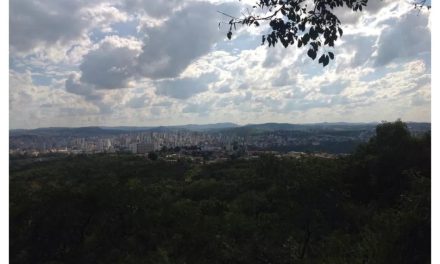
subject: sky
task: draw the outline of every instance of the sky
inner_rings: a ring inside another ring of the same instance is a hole
[[[341,21],[344,34],[331,50],[336,56],[325,69],[306,55],[307,50],[292,46],[285,48],[281,45],[270,47],[261,45],[261,35],[270,32],[268,25],[257,27],[239,27],[230,41],[226,36],[228,19],[217,11],[239,16],[254,4],[253,0],[206,1],[198,0],[14,0],[9,3],[9,128],[101,126],[149,126],[233,122],[239,124],[275,122],[300,123],[329,122],[373,122],[385,120],[431,121],[431,12],[425,9],[416,10],[404,0],[370,0],[366,10],[357,13],[346,9],[335,10]]]

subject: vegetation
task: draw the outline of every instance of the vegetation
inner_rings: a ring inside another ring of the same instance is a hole
[[[273,156],[265,156],[253,161],[238,160],[206,165],[191,164],[184,161],[172,163],[128,155],[99,155],[70,157],[38,163],[30,167],[11,166],[10,181],[10,263],[430,263],[430,134],[419,137],[411,136],[403,122],[383,123],[377,127],[377,135],[366,144],[360,145],[352,156],[336,159],[324,159],[308,157],[296,159],[280,159]]]
[[[263,15],[249,11],[241,17],[236,17],[220,12],[224,15],[230,18],[229,23],[229,30],[227,34],[228,39],[231,39],[233,30],[236,30],[237,25],[255,26],[258,27],[262,23],[268,23],[271,29],[269,33],[262,36],[262,44],[267,43],[268,46],[274,46],[279,42],[286,48],[291,45],[297,45],[298,49],[302,47],[308,49],[307,54],[311,59],[315,60],[320,52],[318,62],[325,67],[335,56],[333,52],[326,49],[333,49],[336,41],[343,36],[343,31],[341,22],[335,13],[337,9],[359,12],[366,8],[369,0],[316,0],[312,1],[302,0],[258,0],[253,8],[262,10]],[[420,9],[425,6],[430,10],[431,6],[426,4],[427,0],[416,0],[412,2],[413,6]]]

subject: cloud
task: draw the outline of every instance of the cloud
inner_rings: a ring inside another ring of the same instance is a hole
[[[430,98],[420,94],[415,94],[411,99],[411,104],[414,106],[423,106],[430,105]]]
[[[347,24],[343,20],[344,35],[335,48],[335,60],[325,68],[308,58],[305,49],[261,46],[261,31],[239,30],[232,41],[225,40],[225,27],[217,31],[218,22],[226,19],[216,10],[231,13],[242,10],[243,5],[232,0],[220,6],[217,0],[204,1],[196,0],[184,1],[114,0],[110,2],[77,0],[12,0],[11,5],[11,53],[10,94],[11,126],[18,127],[68,125],[94,125],[102,123],[109,125],[172,124],[190,122],[216,122],[220,120],[238,122],[294,122],[391,120],[400,117],[405,119],[430,120],[430,42],[429,17],[423,11],[418,17],[416,12],[408,13],[407,7],[387,0],[368,3],[367,12],[355,13],[350,11],[348,19],[356,18]]]
[[[155,103],[154,102],[153,106],[160,107],[164,107],[168,108],[172,106],[173,104],[173,102],[169,101],[159,101]]]
[[[399,18],[390,20],[385,23],[388,27],[382,31],[378,41],[378,47],[377,56],[375,62],[375,66],[384,66],[396,59],[404,59],[413,58],[427,53],[430,54],[431,46],[431,32],[428,27],[428,16],[423,13],[418,14],[417,12],[410,11]]]
[[[182,71],[190,64],[199,57],[210,51],[213,44],[225,34],[216,30],[217,22],[215,10],[227,5],[218,6],[205,2],[195,2],[176,12],[165,22],[158,26],[145,28],[144,32],[147,36],[142,45],[140,40],[124,38],[116,36],[107,36],[84,56],[80,65],[81,75],[81,82],[92,85],[97,89],[113,89],[129,87],[132,82],[143,78],[160,79],[168,78],[169,80],[162,80],[158,87],[159,93],[164,92],[172,97],[185,98],[193,92],[189,91],[187,95],[171,92],[173,79],[179,76]],[[119,13],[114,11],[114,7],[103,5],[102,16],[96,21],[104,21],[107,16],[116,17]],[[188,80],[183,79],[179,85],[188,86]],[[194,85],[194,91],[202,91],[200,85]]]
[[[217,76],[213,74],[206,74],[196,78],[189,78],[189,77],[174,79],[169,79],[158,81],[156,83],[156,94],[173,98],[180,99],[187,99],[197,94],[204,92],[208,90],[208,83],[216,80]]]
[[[212,106],[211,102],[205,102],[203,103],[191,103],[185,106],[182,110],[183,113],[197,113],[201,115],[205,115],[209,114],[210,109],[211,111]]]
[[[354,67],[365,66],[366,63],[369,62],[376,48],[375,43],[377,39],[377,36],[368,36],[362,35],[356,34],[358,35],[350,35],[344,36],[344,44],[340,46],[342,50],[349,54],[352,53],[353,55],[350,59],[348,64],[342,64],[339,66],[344,67]]]
[[[266,49],[266,56],[264,61],[261,65],[265,68],[272,68],[280,65],[283,60],[286,56],[288,52],[288,50],[283,47],[279,44],[274,47]],[[295,48],[295,45],[291,47]]]
[[[97,114],[99,109],[93,104],[83,100],[82,97],[74,96],[61,88],[63,83],[56,82],[48,86],[42,86],[32,83],[31,72],[19,73],[14,71],[10,71],[10,106],[10,124],[11,128],[31,128],[56,125],[61,126],[66,125],[70,126],[75,125],[80,125],[89,117]],[[68,107],[70,116],[65,111]]]
[[[339,81],[332,82],[327,84],[321,85],[320,90],[321,93],[330,95],[335,94],[340,94],[349,84],[349,82],[348,81],[344,81],[338,80]]]
[[[126,39],[114,36],[105,38],[100,44],[98,48],[85,55],[83,61],[80,66],[82,82],[94,85],[99,89],[112,89],[130,87],[129,83],[135,76],[135,65],[137,56],[139,53],[139,42],[131,39]]]
[[[82,96],[87,100],[91,101],[98,100],[102,98],[102,96],[96,92],[93,85],[92,85],[81,83],[79,74],[71,74],[65,82],[65,88],[67,92]]]
[[[223,85],[225,86],[222,86],[216,90],[216,93],[227,93],[231,92],[231,88],[227,85]]]
[[[287,102],[283,109],[283,111],[289,112],[292,111],[305,111],[310,109],[317,108],[329,107],[331,102],[330,100],[320,99],[310,100],[312,99],[303,99],[299,100],[292,100]]]
[[[148,105],[149,99],[147,95],[141,95],[143,96],[139,96],[131,98],[125,105],[131,108],[136,108],[134,109],[141,108],[142,108]]]
[[[370,0],[367,5],[368,6],[364,7],[362,12],[356,12],[346,7],[335,8],[334,13],[338,18],[341,22],[342,25],[352,24],[356,24],[364,18],[369,16],[370,15],[376,15],[381,9],[385,7],[391,3],[393,3],[393,0]]]
[[[38,45],[51,45],[57,43],[65,43],[77,39],[83,35],[88,26],[88,22],[83,16],[81,12],[82,8],[88,1],[76,0],[14,0],[10,2],[10,46],[13,51],[26,52]]]
[[[157,0],[153,1],[149,0],[126,0],[120,5],[125,9],[130,12],[138,12],[136,13],[144,12],[148,15],[157,18],[167,17],[182,6],[183,1],[175,0]]]
[[[102,32],[113,32],[112,26],[113,24],[126,22],[130,20],[130,16],[126,13],[119,9],[113,6],[109,3],[101,3],[101,4],[91,7],[84,9],[84,12],[87,16],[87,20],[91,22],[90,26],[99,28]]]
[[[296,84],[296,80],[289,74],[293,71],[287,67],[282,69],[279,72],[278,77],[272,79],[272,83],[271,81],[272,86],[276,87],[287,86],[291,86]]]
[[[153,79],[170,78],[177,77],[191,62],[210,51],[215,42],[225,37],[224,32],[217,31],[217,26],[219,17],[216,11],[222,8],[219,6],[204,2],[196,2],[176,12],[165,22],[159,26],[146,28],[144,30],[147,36],[138,61],[140,75]]]
[[[244,94],[240,94],[234,97],[232,101],[235,105],[239,105],[245,103],[249,103],[249,102],[252,98],[253,94],[250,92],[248,91]]]

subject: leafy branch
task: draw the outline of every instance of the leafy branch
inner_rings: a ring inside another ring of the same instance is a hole
[[[298,48],[302,47],[308,49],[307,54],[312,60],[316,59],[319,53],[322,54],[317,61],[325,67],[328,65],[330,60],[334,60],[335,56],[333,52],[327,51],[326,46],[334,48],[335,43],[343,34],[343,30],[341,26],[341,22],[333,12],[335,8],[347,8],[355,12],[362,11],[367,6],[368,0],[313,0],[313,2],[302,0],[259,0],[253,7],[253,9],[260,9],[264,12],[269,13],[269,15],[263,16],[249,12],[241,17],[235,17],[220,11],[217,11],[230,19],[228,23],[229,29],[226,35],[228,39],[232,39],[233,31],[237,29],[237,25],[253,26],[257,27],[264,22],[268,22],[271,29],[269,33],[262,35],[262,45],[267,43],[269,47],[274,46],[279,42],[285,47],[296,44]],[[427,0],[416,0],[415,7],[419,7],[426,6]]]

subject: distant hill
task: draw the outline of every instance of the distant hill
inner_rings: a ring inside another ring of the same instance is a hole
[[[227,122],[225,123],[219,123],[202,125],[192,124],[180,126],[174,126],[172,127],[186,129],[192,131],[205,131],[217,129],[223,129],[239,127],[240,126],[234,123]]]
[[[331,133],[354,131],[374,131],[378,123],[349,123],[345,122],[329,123],[326,122],[322,123],[300,124],[278,123],[250,124],[233,128],[228,128],[215,131],[220,132],[228,135],[245,136],[266,133],[277,131],[293,131],[311,133],[315,132],[320,133],[326,132]],[[431,123],[424,123],[408,122],[407,125],[410,131],[415,132],[423,132],[431,130]]]
[[[308,133],[316,131],[316,132],[329,131],[353,131],[370,130],[375,129],[377,123],[327,123],[305,124],[274,123],[266,123],[264,124],[251,124],[239,127],[221,130],[220,132],[232,135],[242,136],[258,134],[271,132],[278,131],[291,131],[306,132]]]
[[[189,131],[215,133],[223,133],[229,135],[243,136],[274,132],[275,131],[294,131],[308,133],[321,133],[325,132],[332,133],[352,131],[373,131],[378,123],[347,123],[343,122],[331,123],[295,124],[281,123],[247,124],[249,125],[240,126],[234,123],[226,122],[225,123],[205,124],[193,124],[173,126],[142,127],[130,126],[117,126],[113,127],[109,126],[101,127],[81,127],[77,128],[57,127],[30,129],[20,129],[10,130],[10,136],[14,137],[25,136],[62,137],[87,137],[111,135],[115,135],[134,132],[140,132],[144,131],[157,132]],[[417,133],[431,130],[431,123],[426,123],[406,122],[410,131]]]
[[[51,127],[47,128],[40,128],[27,130],[23,129],[17,130],[10,130],[10,136],[38,136],[57,137],[61,136],[62,137],[69,137],[67,136],[76,137],[88,137],[92,136],[113,135],[120,134],[122,130],[110,129],[105,129],[98,127],[81,127],[77,128],[55,127]]]
[[[76,128],[60,127],[54,127],[31,129],[18,129],[10,130],[10,136],[35,136],[58,137],[86,137],[110,135],[115,135],[133,132],[151,131],[154,132],[169,132],[182,130],[191,131],[199,131],[201,132],[216,129],[224,129],[238,127],[238,125],[233,123],[216,123],[214,124],[207,124],[201,125],[193,124],[177,126],[140,127],[130,126],[119,126],[113,127],[109,126],[99,127],[80,127]]]
[[[155,127],[146,127],[128,126],[114,126],[116,127],[108,126],[100,126],[99,128],[107,130],[111,130],[126,131],[144,131],[149,130]]]

